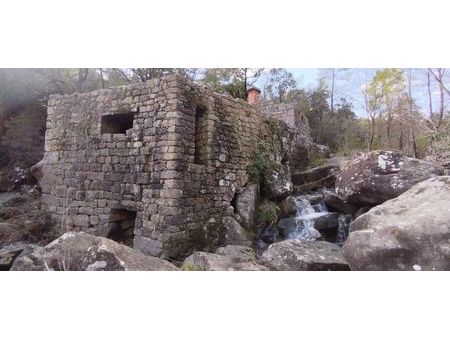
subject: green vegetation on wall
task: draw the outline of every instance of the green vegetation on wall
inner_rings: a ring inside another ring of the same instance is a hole
[[[277,144],[273,137],[267,137],[262,139],[257,143],[256,148],[254,152],[252,161],[247,167],[247,172],[252,182],[259,184],[263,191],[267,186],[268,186],[272,179],[273,172],[280,169],[280,164],[276,160],[275,156],[277,152]]]

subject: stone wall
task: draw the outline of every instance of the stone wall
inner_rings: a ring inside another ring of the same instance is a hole
[[[298,110],[295,103],[280,103],[272,101],[262,101],[260,107],[261,111],[265,117],[279,122],[285,131],[284,135],[285,135],[283,142],[285,146],[284,147],[288,153],[286,156],[293,171],[300,171],[306,168],[310,161],[311,154],[315,145],[312,140],[311,133],[307,117]]]
[[[304,123],[306,121],[304,116],[296,111],[295,107],[295,103],[279,103],[272,101],[263,101],[261,104],[261,110],[265,116],[269,118],[273,118],[273,119],[285,122],[289,127],[293,128],[297,127],[300,123]]]
[[[44,203],[55,219],[67,230],[79,230],[109,237],[114,225],[111,219],[111,212],[120,208],[136,212],[134,235],[134,246],[146,253],[155,256],[174,257],[188,253],[205,238],[210,218],[219,216],[226,211],[235,195],[247,182],[246,166],[249,162],[262,127],[263,115],[254,107],[241,100],[219,95],[176,76],[169,76],[161,79],[82,94],[51,96],[48,106],[48,115],[44,159],[33,169],[40,177]],[[111,119],[118,119],[124,125],[131,114],[133,116],[131,128],[122,134],[111,134]]]

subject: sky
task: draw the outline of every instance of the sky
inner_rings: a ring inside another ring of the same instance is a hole
[[[295,77],[297,81],[301,86],[308,87],[315,85],[317,83],[319,75],[319,69],[317,68],[288,68],[287,70],[294,74]]]
[[[349,101],[353,103],[353,109],[357,116],[364,117],[365,113],[361,103],[362,100],[360,90],[354,80],[338,77],[336,85],[336,97],[340,97],[345,96]],[[294,74],[298,87],[308,89],[316,86],[321,75],[321,68],[287,68],[287,70]],[[426,90],[425,83],[420,71],[415,70],[413,77],[412,85],[413,95],[414,99],[424,113],[428,114],[428,95]],[[440,96],[438,87],[436,83],[432,83],[433,111],[437,111],[440,105],[439,100]],[[446,110],[450,105],[449,98],[446,96]],[[447,81],[450,81],[450,70],[447,70]],[[263,87],[263,83],[256,83],[262,89]],[[370,69],[369,72],[375,73],[376,69]]]

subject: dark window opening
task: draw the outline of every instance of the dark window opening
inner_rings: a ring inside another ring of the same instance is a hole
[[[125,114],[107,115],[101,117],[101,134],[126,134],[126,130],[133,128],[133,123],[134,115],[130,113],[123,113]]]
[[[110,216],[110,223],[112,226],[110,231],[107,237],[110,239],[122,244],[133,247],[134,232],[136,216],[136,212],[124,209],[112,209]]]
[[[237,212],[236,209],[237,203],[236,199],[237,201],[237,197],[238,195],[236,192],[233,196],[232,201],[231,199],[230,204],[233,208],[235,213]]]
[[[203,165],[206,164],[207,156],[206,152],[207,144],[207,136],[205,122],[206,108],[201,106],[196,107],[195,120],[195,146],[194,163]]]

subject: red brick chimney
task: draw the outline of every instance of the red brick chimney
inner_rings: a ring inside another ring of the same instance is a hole
[[[252,87],[248,89],[246,93],[247,95],[247,102],[250,104],[254,105],[259,106],[260,102],[260,95],[261,91],[257,88],[256,87]]]

